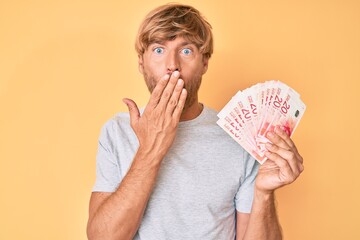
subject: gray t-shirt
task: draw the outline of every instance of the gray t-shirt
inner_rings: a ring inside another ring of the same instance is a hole
[[[250,212],[253,199],[254,183],[258,168],[257,162],[238,144],[216,124],[217,116],[214,110],[204,107],[202,113],[195,119],[179,123],[177,133],[173,144],[163,161],[158,175],[156,184],[151,195],[140,226],[134,240],[157,240],[168,239],[172,240],[203,239],[226,240],[235,238],[236,222],[235,215],[237,211],[245,213]],[[118,113],[103,126],[99,139],[96,170],[97,176],[93,192],[114,192],[117,188],[126,174],[138,147],[138,141],[130,125],[128,113]]]

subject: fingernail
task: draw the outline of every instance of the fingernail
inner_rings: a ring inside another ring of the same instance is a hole
[[[274,132],[278,134],[278,133],[282,132],[281,131],[280,127],[275,128],[275,131]]]
[[[272,132],[268,132],[267,135],[269,137],[274,137],[274,134]]]
[[[284,130],[282,126],[278,126],[275,130],[277,134],[278,133],[284,132]]]
[[[183,84],[183,80],[182,79],[178,79],[177,84],[179,86]]]
[[[167,74],[164,76],[164,80],[168,80],[170,76],[171,75]]]
[[[176,78],[177,77],[179,76],[179,72],[178,71],[174,71],[173,74]]]

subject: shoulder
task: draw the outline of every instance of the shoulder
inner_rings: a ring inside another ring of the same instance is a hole
[[[129,113],[125,112],[119,112],[105,122],[101,128],[99,139],[100,143],[108,145],[111,149],[118,145],[119,142],[123,142],[125,138],[126,139],[133,138],[134,133],[130,125],[130,120]]]
[[[207,106],[204,106],[202,117],[201,125],[207,129],[207,131],[211,131],[211,134],[215,134],[215,136],[224,138],[233,141],[229,135],[217,124],[218,119],[219,119],[217,115],[219,113],[216,110]]]
[[[111,133],[120,129],[125,129],[130,127],[130,120],[129,113],[124,112],[121,112],[117,113],[112,117],[106,121],[103,125],[101,129],[102,132]]]

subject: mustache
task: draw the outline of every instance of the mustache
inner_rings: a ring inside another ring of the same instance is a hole
[[[158,82],[156,78],[153,76],[146,74],[144,74],[144,78],[147,86],[150,93],[152,93]],[[189,87],[187,86],[191,87],[191,84],[187,84],[187,82],[181,75],[177,78],[180,79],[182,79],[184,83],[183,86],[187,91],[192,90],[187,88]],[[172,74],[168,73],[170,76],[170,78]]]

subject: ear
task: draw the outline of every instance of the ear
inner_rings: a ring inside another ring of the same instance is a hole
[[[143,74],[144,70],[143,72],[144,69],[143,64],[143,55],[138,55],[138,69],[141,74]]]
[[[207,72],[208,68],[209,58],[204,56],[203,59],[203,70],[202,74],[205,74]]]

